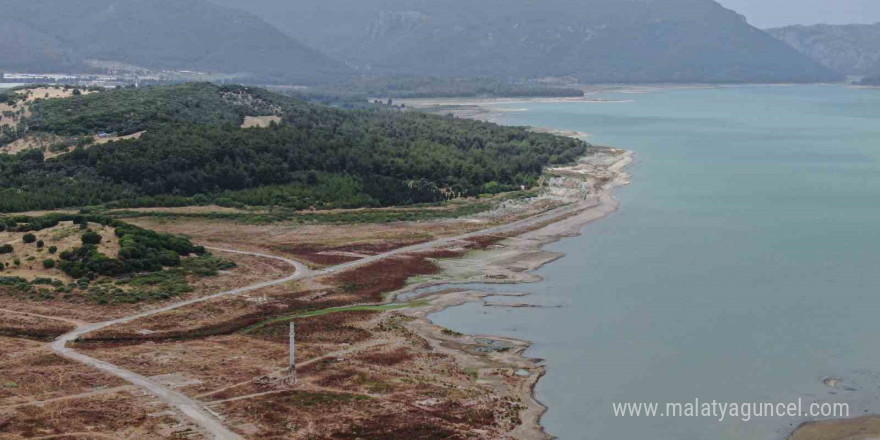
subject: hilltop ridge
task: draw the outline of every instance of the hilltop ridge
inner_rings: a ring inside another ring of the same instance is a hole
[[[486,76],[527,78],[570,77],[585,83],[821,82],[838,80],[842,77],[748,24],[742,16],[709,0],[544,0],[466,0],[304,0],[293,3],[274,0],[255,0],[243,5],[233,0],[212,0],[220,4],[244,7],[300,40],[366,74],[465,77]]]
[[[11,0],[4,3],[4,11],[0,18],[0,69],[42,73],[82,71],[101,71],[106,64],[127,65],[156,70],[189,70],[224,74],[231,80],[255,82],[313,83],[347,78],[352,72],[345,66],[302,44],[255,16],[243,11],[226,8],[203,0],[152,0],[148,2],[125,0]]]

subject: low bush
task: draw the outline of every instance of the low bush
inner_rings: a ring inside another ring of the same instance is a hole
[[[96,245],[101,243],[102,239],[101,235],[97,233],[92,231],[87,231],[89,232],[84,233],[81,238],[84,245]]]

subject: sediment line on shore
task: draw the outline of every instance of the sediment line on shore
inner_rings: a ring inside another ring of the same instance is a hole
[[[494,292],[453,289],[456,284],[470,283],[489,284],[511,284],[541,281],[533,272],[545,265],[562,258],[564,254],[544,251],[543,247],[562,239],[580,235],[582,228],[617,211],[620,205],[613,195],[615,189],[630,183],[630,175],[623,170],[635,161],[634,152],[602,147],[573,167],[557,168],[554,172],[574,176],[586,176],[582,165],[589,163],[592,169],[598,168],[605,171],[603,184],[585,200],[578,200],[584,208],[571,215],[564,215],[536,227],[507,237],[500,248],[481,252],[479,256],[468,259],[468,266],[478,266],[477,273],[462,274],[449,267],[444,268],[443,280],[419,283],[395,294],[413,293],[428,286],[450,286],[450,291],[426,294],[420,297],[427,305],[402,312],[416,318],[409,326],[411,330],[428,340],[434,350],[451,355],[465,368],[478,368],[482,370],[528,371],[528,376],[513,390],[526,407],[520,412],[521,422],[509,435],[519,440],[548,440],[553,438],[541,424],[541,419],[548,409],[536,396],[535,389],[539,381],[547,372],[540,359],[527,358],[524,353],[532,344],[527,341],[492,335],[464,335],[446,330],[430,321],[429,315],[470,302],[483,301],[490,296],[521,296],[526,294],[501,294]],[[510,346],[502,353],[474,353],[470,348],[479,345],[479,340],[492,340]],[[499,378],[479,376],[490,386],[497,385]],[[576,197],[574,191],[566,197]]]

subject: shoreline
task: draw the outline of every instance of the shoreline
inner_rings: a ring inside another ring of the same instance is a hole
[[[452,114],[460,118],[471,119],[503,125],[503,114],[522,110],[494,106],[531,103],[567,103],[622,104],[634,102],[630,99],[619,99],[615,100],[596,98],[603,94],[614,93],[624,95],[637,95],[667,91],[680,90],[725,89],[744,87],[782,87],[805,86],[839,86],[851,88],[876,89],[880,86],[867,86],[842,82],[833,83],[783,83],[701,84],[697,83],[687,84],[664,83],[659,84],[574,84],[569,86],[584,90],[584,96],[580,97],[475,97],[453,98],[406,98],[394,100],[409,108],[436,114]],[[569,132],[557,130],[551,127],[532,127],[537,130],[544,130],[549,133],[569,136]],[[584,139],[581,132],[573,137]]]
[[[504,124],[503,119],[505,114],[522,110],[514,108],[492,108],[493,105],[542,102],[550,103],[581,102],[601,104],[610,104],[624,102],[595,100],[588,95],[582,98],[541,98],[505,99],[497,98],[433,99],[409,100],[407,107],[434,113],[450,113],[458,117]],[[800,440],[869,439],[880,438],[880,414],[863,414],[850,418],[806,421],[784,429],[783,439]],[[548,408],[535,397],[535,387],[543,376],[547,374],[546,368],[540,365],[541,359],[528,359],[523,353],[532,345],[527,341],[517,341],[526,345],[520,353],[523,360],[531,360],[540,370],[531,384],[529,398],[539,406],[526,413],[533,418],[523,417],[522,429],[510,433],[515,438],[529,440],[541,440],[555,438],[546,432],[541,424],[541,418]],[[511,284],[540,281],[540,276],[529,277],[530,272],[563,257],[563,254],[557,254],[539,263],[517,267],[521,276],[518,280],[500,281],[489,279],[480,281],[468,280],[457,282],[462,283],[496,284],[500,283]],[[793,86],[799,84],[745,84],[741,85],[719,85],[700,87],[652,87],[653,91],[696,88],[730,88],[742,86]],[[531,130],[588,140],[589,133],[572,132],[557,129],[533,126]],[[480,301],[492,296],[512,296],[503,294],[470,291],[470,300],[462,303]],[[840,83],[826,84],[811,84],[819,86],[839,86],[856,89],[880,89],[880,86],[864,86]],[[614,186],[605,194],[615,205],[614,211],[620,205],[613,198]],[[642,93],[634,90],[627,92],[605,88],[603,92],[628,93]],[[469,338],[495,338],[503,341],[507,338],[477,335]],[[456,280],[431,284],[455,286]],[[559,235],[553,242],[569,236],[579,235],[579,231],[570,235]],[[586,226],[596,219],[591,219],[579,224],[578,229]],[[452,304],[440,308],[434,313],[461,304]],[[546,243],[540,243],[535,247],[539,251]],[[639,89],[649,92],[649,86]],[[567,222],[566,218],[553,224]],[[523,252],[524,260],[529,257]],[[516,237],[531,234],[527,232]],[[595,207],[584,210],[590,212]],[[429,325],[433,325],[426,316]],[[523,431],[531,434],[522,435]]]
[[[430,315],[471,302],[486,302],[486,298],[503,296],[520,297],[528,294],[502,294],[495,292],[455,288],[459,284],[514,284],[538,282],[544,279],[532,272],[565,256],[561,253],[544,251],[546,245],[580,235],[584,227],[617,211],[621,203],[614,197],[614,190],[630,183],[630,175],[623,170],[635,162],[635,154],[631,151],[594,146],[598,151],[582,159],[575,166],[552,168],[554,173],[580,180],[590,171],[599,170],[604,183],[592,194],[587,195],[581,209],[572,214],[560,216],[534,228],[517,232],[498,243],[500,247],[481,252],[477,255],[462,257],[467,263],[440,263],[443,269],[439,279],[417,282],[391,295],[390,302],[429,287],[446,286],[450,289],[417,294],[407,300],[418,299],[427,303],[423,306],[409,309],[401,313],[417,319],[408,325],[410,329],[427,340],[434,351],[451,355],[466,369],[476,368],[478,372],[477,384],[513,391],[524,406],[520,412],[520,423],[508,434],[513,438],[521,440],[550,440],[554,438],[541,423],[542,416],[550,409],[536,397],[537,383],[548,373],[541,360],[525,356],[525,352],[532,346],[532,342],[496,335],[466,335],[440,327],[431,321]],[[474,347],[484,345],[486,341],[493,341],[506,347],[503,353],[495,352],[482,353],[474,352]],[[581,192],[563,190],[566,198],[583,197]],[[522,379],[517,384],[514,375]],[[469,268],[463,271],[461,265]]]

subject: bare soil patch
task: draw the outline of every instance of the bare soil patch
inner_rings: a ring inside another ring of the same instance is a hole
[[[243,128],[265,128],[270,126],[272,122],[276,123],[280,123],[282,119],[280,116],[246,116],[244,122],[241,126]]]
[[[94,143],[91,145],[99,145],[117,141],[127,140],[134,139],[138,139],[144,135],[145,131],[140,131],[132,134],[120,136],[118,135],[112,134],[102,137],[95,135],[94,138]]]

